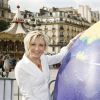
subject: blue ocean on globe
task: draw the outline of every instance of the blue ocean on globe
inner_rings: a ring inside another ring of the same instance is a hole
[[[54,93],[54,100],[100,100],[100,22],[98,22],[85,31],[73,45],[70,49],[68,53],[65,56],[61,63],[60,69],[59,69],[56,80],[55,84]]]

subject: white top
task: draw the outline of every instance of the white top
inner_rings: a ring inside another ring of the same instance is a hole
[[[56,64],[56,63],[60,63],[64,56],[68,51],[67,47],[63,47],[60,52],[61,53],[59,53],[55,55],[44,55],[44,53],[41,57],[42,71],[32,62],[24,55],[22,59],[18,62],[15,68],[15,75],[18,85],[20,88],[21,93],[23,97],[22,100],[50,100],[50,94],[48,85],[49,85],[50,74],[49,71],[49,65]]]

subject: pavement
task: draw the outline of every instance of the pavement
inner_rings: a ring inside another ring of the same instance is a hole
[[[16,79],[13,83],[13,100],[22,100],[21,97],[22,97],[20,93],[19,92],[19,97],[18,95],[18,91],[19,91],[16,81]],[[56,69],[52,68],[51,70],[50,68],[50,81],[57,79],[56,78],[56,74],[57,76],[58,69]],[[50,92],[51,94],[54,88],[54,83],[56,82],[52,82],[50,85]],[[14,71],[12,71],[11,73],[10,71],[9,78],[15,78]]]

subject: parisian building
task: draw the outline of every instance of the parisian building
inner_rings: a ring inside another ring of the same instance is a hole
[[[99,11],[94,11],[87,5],[79,5],[78,11],[79,15],[80,13],[82,17],[85,18],[87,19],[85,20],[87,20],[92,24],[93,24],[100,20],[100,15]]]
[[[9,16],[10,12],[10,8],[8,4],[8,0],[0,0],[0,20],[9,20],[10,18],[10,14]]]
[[[40,8],[40,12],[35,15],[36,24],[37,24],[38,26],[34,29],[39,30],[43,32],[50,37],[51,41],[50,40],[50,45],[48,49],[49,52],[51,53],[55,53],[59,52],[60,48],[68,44],[70,40],[71,39],[77,35],[78,33],[82,32],[88,28],[89,28],[91,24],[86,19],[86,18],[81,17],[81,16],[78,12],[77,10],[72,7],[60,8],[56,8],[54,7],[50,9],[45,7],[44,6],[41,10]],[[38,24],[39,22],[41,25],[38,25]]]
[[[99,15],[98,11],[92,11],[90,7],[86,6],[81,6],[80,4],[79,9],[76,9],[72,7],[58,8],[54,7],[50,8],[45,7],[41,8],[39,12],[34,13],[26,10],[25,11],[21,11],[21,13],[24,19],[26,24],[25,25],[27,29],[32,30],[39,30],[41,31],[50,37],[50,44],[48,49],[46,50],[51,53],[55,53],[59,52],[60,48],[68,44],[70,40],[71,39],[77,35],[78,33],[82,32],[88,28],[94,23],[96,23],[99,19]]]
[[[80,10],[80,11],[72,7],[58,8],[54,7],[50,8],[45,7],[41,8],[39,12],[33,13],[29,11],[25,10],[24,13],[22,10],[21,13],[23,16],[25,23],[28,23],[25,25],[26,29],[30,29],[27,31],[34,30],[38,30],[46,34],[50,38],[49,47],[47,49],[48,53],[58,53],[61,48],[62,47],[68,44],[71,39],[81,32],[83,32],[88,28],[94,23],[98,21],[99,17],[99,13],[95,11],[96,12],[91,11],[91,9],[87,7],[89,11],[86,10],[86,12],[83,13],[84,10]],[[7,2],[8,2],[8,0],[4,0]],[[87,11],[87,16],[86,17],[86,13]],[[9,8],[7,5],[8,9],[10,9]],[[8,11],[10,10],[6,10]],[[85,15],[83,14],[85,13]],[[2,13],[1,15],[3,15]]]

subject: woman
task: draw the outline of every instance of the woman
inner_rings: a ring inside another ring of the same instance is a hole
[[[22,95],[22,100],[50,100],[50,94],[48,84],[49,86],[49,76],[50,78],[49,71],[49,65],[54,65],[52,64],[60,63],[63,58],[65,54],[76,39],[76,38],[72,41],[71,42],[68,46],[62,48],[60,52],[61,53],[59,53],[55,55],[45,55],[44,53],[48,45],[47,36],[37,31],[35,32],[34,32],[27,34],[25,38],[24,37],[24,42],[25,54],[24,54],[22,59],[18,62],[15,68],[15,76],[19,87]]]

